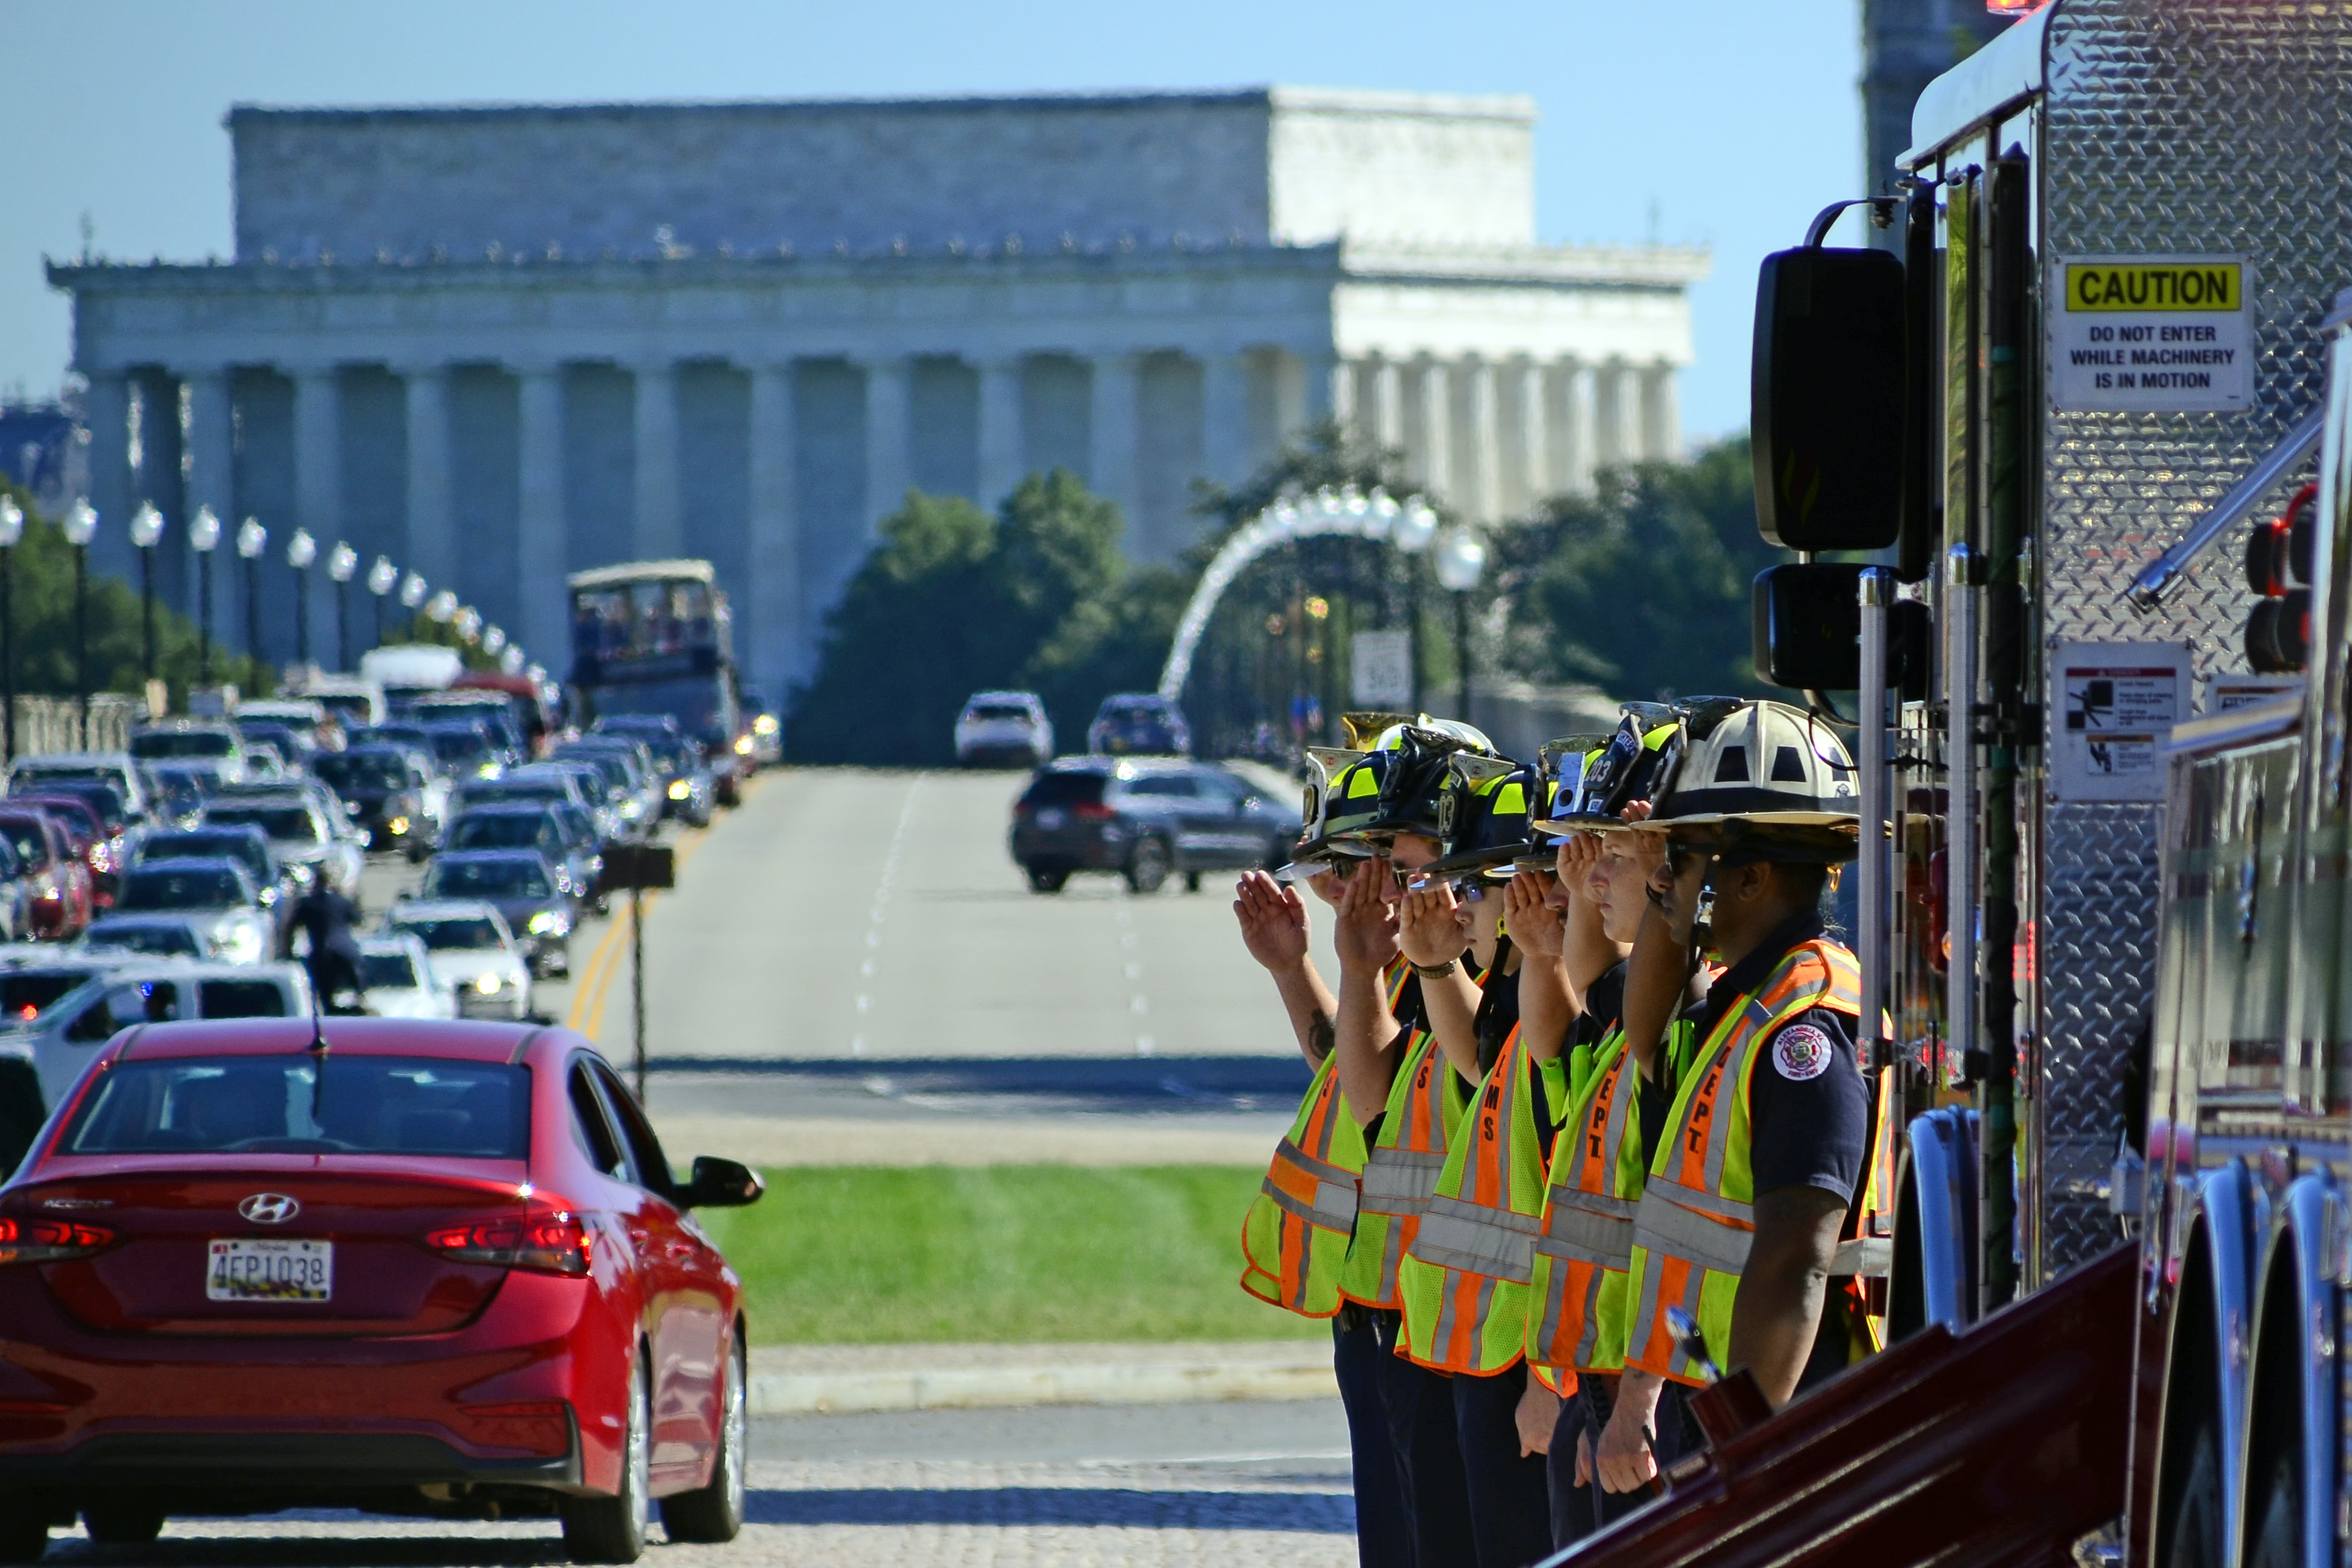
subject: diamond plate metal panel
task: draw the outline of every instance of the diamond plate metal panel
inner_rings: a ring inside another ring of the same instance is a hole
[[[2352,285],[2352,5],[2249,0],[2061,0],[2049,26],[2039,176],[2042,255],[2244,251],[2255,256],[2258,321],[2257,407],[2240,415],[2045,413],[2040,529],[2042,632],[2047,639],[2189,642],[2200,686],[2215,672],[2243,668],[2242,532],[2220,543],[2189,572],[2159,617],[2137,616],[2120,596],[2135,571],[2176,539],[2322,395],[2326,363],[2316,327],[2336,290]],[[2035,1102],[2032,1123],[2043,1215],[2038,1270],[2044,1279],[2113,1245],[2116,1226],[2083,1185],[2105,1174],[2114,1143],[2119,1068],[2147,1010],[2155,969],[2158,807],[2045,804],[2042,815]]]

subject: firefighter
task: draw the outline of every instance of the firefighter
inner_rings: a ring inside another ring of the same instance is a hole
[[[1666,850],[1648,886],[1677,951],[1695,942],[1702,900],[1708,900],[1707,939],[1724,967],[1703,1001],[1686,1013],[1690,1045],[1657,1054],[1658,1076],[1643,1075],[1640,1116],[1661,1130],[1633,1217],[1626,1289],[1626,1372],[1595,1457],[1605,1488],[1624,1494],[1648,1484],[1658,1467],[1649,1438],[1661,1380],[1696,1385],[1703,1372],[1669,1316],[1678,1307],[1696,1319],[1706,1359],[1721,1368],[1747,1367],[1776,1405],[1848,1363],[1856,1341],[1847,1290],[1826,1288],[1868,1177],[1871,1102],[1853,1044],[1860,1010],[1855,960],[1828,935],[1820,911],[1836,866],[1854,857],[1857,826],[1853,764],[1822,723],[1784,703],[1712,703],[1684,715],[1660,770],[1664,787],[1641,831],[1661,835]],[[1655,1051],[1660,1032],[1646,1024],[1633,1043]]]
[[[1349,1423],[1360,1563],[1365,1568],[1414,1568],[1411,1521],[1379,1384],[1383,1351],[1363,1308],[1340,1295],[1339,1279],[1355,1218],[1353,1181],[1364,1170],[1364,1135],[1339,1091],[1331,1053],[1338,1001],[1311,960],[1311,917],[1295,887],[1255,870],[1238,882],[1234,908],[1245,949],[1271,975],[1313,1078],[1289,1136],[1280,1143],[1262,1191],[1244,1221],[1244,1289],[1290,1311],[1332,1321],[1335,1373]],[[1307,833],[1286,873],[1329,904],[1338,900],[1342,865],[1359,859],[1349,840],[1334,840],[1325,753],[1310,756]],[[1369,806],[1359,806],[1352,823],[1343,805],[1338,821],[1343,829],[1371,819]],[[1376,781],[1384,758],[1365,773]]]

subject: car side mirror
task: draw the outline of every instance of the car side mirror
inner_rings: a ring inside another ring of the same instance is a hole
[[[714,1156],[698,1156],[693,1161],[690,1179],[679,1197],[686,1207],[727,1207],[744,1206],[758,1201],[764,1192],[764,1184],[759,1174],[740,1162]]]

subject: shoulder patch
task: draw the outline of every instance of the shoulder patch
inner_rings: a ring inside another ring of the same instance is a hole
[[[1808,1024],[1795,1024],[1783,1028],[1775,1038],[1772,1052],[1774,1067],[1785,1079],[1801,1082],[1819,1077],[1827,1070],[1835,1053],[1832,1040],[1822,1029]]]

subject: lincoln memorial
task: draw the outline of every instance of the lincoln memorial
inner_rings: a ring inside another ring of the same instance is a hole
[[[1132,556],[1169,560],[1196,538],[1192,480],[1238,481],[1298,428],[1334,416],[1402,453],[1412,480],[1473,521],[1501,524],[1612,462],[1677,452],[1676,374],[1691,356],[1686,289],[1707,266],[1695,249],[1538,245],[1527,100],[1262,87],[1209,93],[866,101],[231,110],[236,255],[224,260],[52,264],[50,281],[74,297],[75,366],[87,380],[91,500],[102,517],[98,564],[129,574],[128,519],[146,500],[169,520],[158,585],[194,611],[184,522],[200,505],[268,527],[267,654],[289,658],[292,580],[279,548],[297,525],[450,587],[561,675],[565,571],[635,558],[709,556],[732,595],[746,675],[773,695],[809,669],[825,611],[909,486],[994,503],[1027,472],[1060,464],[1123,507]],[[216,626],[233,631],[241,574],[215,570]],[[313,624],[331,648],[330,586],[313,572]]]

